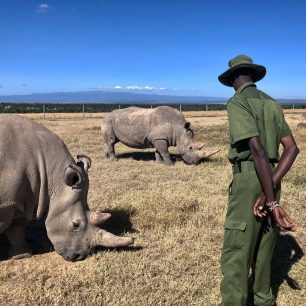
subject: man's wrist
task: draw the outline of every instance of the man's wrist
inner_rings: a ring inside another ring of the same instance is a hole
[[[266,205],[271,212],[275,211],[273,210],[276,209],[278,207],[280,207],[280,203],[279,205],[278,201],[274,200],[274,201],[267,202]]]

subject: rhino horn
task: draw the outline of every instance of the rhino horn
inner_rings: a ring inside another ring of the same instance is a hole
[[[210,156],[215,154],[220,151],[221,148],[219,148],[217,149],[210,150],[204,151],[205,150],[200,151],[200,153],[199,154],[201,159],[208,158]]]
[[[93,225],[97,226],[103,223],[108,220],[111,216],[111,214],[109,213],[100,213],[92,211],[89,211],[88,214],[88,222]]]
[[[194,146],[195,149],[200,150],[204,147],[204,143],[195,143]]]
[[[95,236],[94,243],[95,246],[114,247],[123,247],[128,246],[134,243],[134,239],[131,237],[122,237],[114,235],[104,230],[100,229],[101,230],[98,230]]]

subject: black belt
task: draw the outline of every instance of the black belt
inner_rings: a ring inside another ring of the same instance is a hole
[[[241,173],[242,167],[242,164],[244,164],[243,168],[244,167],[246,167],[246,169],[251,170],[249,171],[255,170],[254,162],[249,160],[245,160],[247,161],[240,161],[232,165],[233,173],[233,174],[240,173]],[[276,165],[271,161],[270,160],[270,164],[272,168]]]

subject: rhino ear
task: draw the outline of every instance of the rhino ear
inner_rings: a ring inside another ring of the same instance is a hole
[[[186,121],[184,125],[184,128],[188,130],[189,129],[191,125],[190,122]]]
[[[92,161],[88,156],[84,155],[77,155],[77,165],[81,167],[87,172],[89,171],[87,170],[91,167]]]
[[[71,164],[65,169],[64,176],[64,180],[66,185],[73,188],[74,189],[80,189],[82,186],[84,181],[81,174],[80,170],[79,170],[77,165],[73,164]]]

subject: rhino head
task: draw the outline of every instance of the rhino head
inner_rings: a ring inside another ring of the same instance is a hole
[[[46,221],[46,227],[48,236],[57,252],[67,260],[75,261],[84,259],[94,247],[98,246],[113,247],[121,247],[133,244],[133,239],[130,237],[119,237],[97,227],[112,216],[108,213],[98,213],[89,210],[87,199],[89,185],[88,170],[91,165],[91,159],[85,156],[78,156],[78,162],[69,165],[64,171],[64,186],[61,193],[51,201]]]
[[[210,151],[206,151],[202,150],[202,149],[204,145],[202,144],[196,144],[194,141],[194,133],[191,127],[190,122],[185,122],[184,127],[178,140],[178,144],[177,145],[178,151],[181,155],[183,160],[188,164],[196,164],[200,162],[202,160],[218,152],[221,149],[215,149]]]
[[[205,159],[214,154],[215,154],[220,151],[220,149],[206,150],[202,150],[195,146],[195,147],[182,156],[182,159],[188,164],[196,164],[200,162],[201,160]]]

